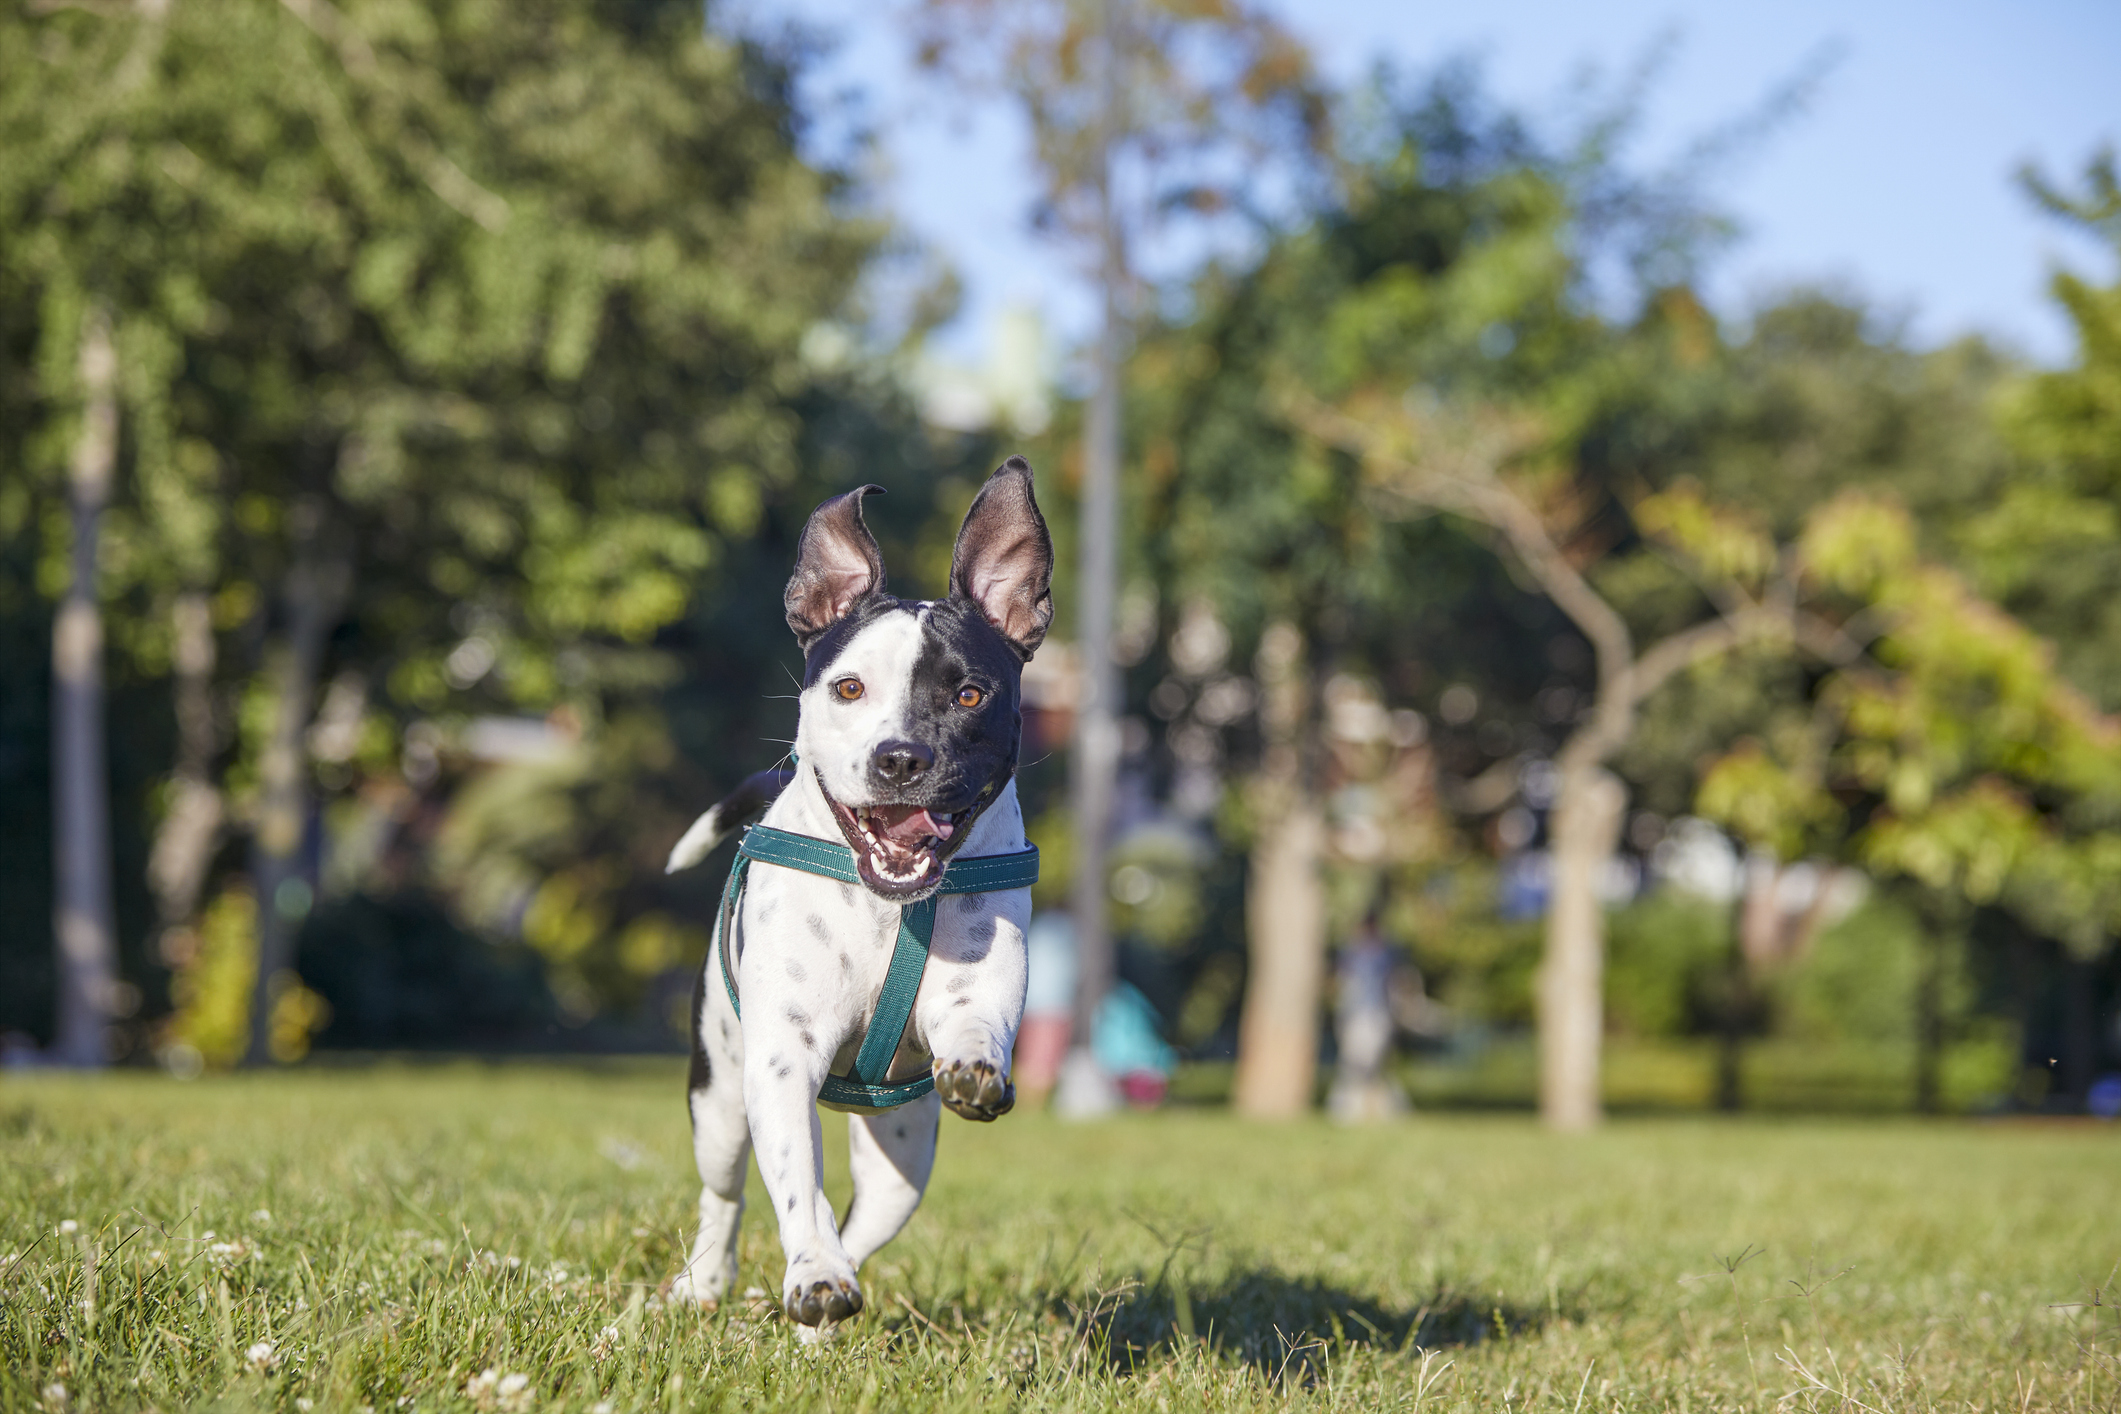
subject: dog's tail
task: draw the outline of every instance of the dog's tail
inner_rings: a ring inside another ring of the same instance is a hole
[[[762,814],[794,777],[794,772],[783,767],[755,773],[747,778],[730,794],[698,818],[673,847],[666,865],[666,874],[689,868],[701,862],[720,843],[742,826]]]

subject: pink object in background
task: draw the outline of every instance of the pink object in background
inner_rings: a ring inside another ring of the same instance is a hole
[[[1012,1073],[1020,1092],[1043,1093],[1054,1085],[1070,1042],[1072,1023],[1068,1014],[1026,1015],[1019,1029]]]

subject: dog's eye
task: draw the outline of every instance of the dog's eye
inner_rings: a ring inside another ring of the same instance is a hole
[[[841,700],[851,702],[861,698],[865,689],[859,678],[849,677],[840,680],[834,684],[834,691]]]
[[[969,709],[976,708],[984,701],[985,695],[984,691],[976,686],[968,684],[960,688],[956,701],[960,706]]]

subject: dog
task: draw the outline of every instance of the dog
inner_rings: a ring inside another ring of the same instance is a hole
[[[1013,854],[1032,859],[1014,784],[1021,739],[1021,676],[1051,624],[1053,550],[1026,461],[1013,456],[995,471],[974,500],[955,541],[947,596],[922,602],[889,595],[881,554],[862,517],[868,485],[822,503],[807,521],[783,600],[787,622],[805,656],[793,769],[758,773],[700,818],[673,848],[669,869],[688,867],[761,812],[763,829],[826,842],[846,880],[756,863],[732,882],[695,994],[688,1098],[701,1191],[699,1232],[670,1290],[674,1300],[713,1305],[734,1283],[748,1154],[755,1151],[786,1255],[781,1304],[790,1320],[826,1330],[862,1310],[858,1268],[908,1222],[931,1176],[942,1106],[972,1121],[994,1121],[1014,1105],[1009,1066],[1025,997],[1029,887],[959,894],[943,887],[952,860]],[[819,1094],[855,1062],[890,972],[904,912],[933,898],[935,911],[925,967],[887,1076],[894,1082],[933,1070],[933,1090],[895,1108],[848,1104],[853,1201],[839,1223],[822,1189]]]

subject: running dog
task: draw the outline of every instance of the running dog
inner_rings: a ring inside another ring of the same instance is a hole
[[[744,837],[694,1000],[689,1098],[696,1162],[703,1182],[698,1233],[672,1298],[712,1305],[735,1281],[747,1157],[755,1148],[787,1261],[781,1299],[789,1319],[826,1328],[863,1308],[857,1268],[901,1229],[919,1203],[932,1169],[942,1105],[971,1120],[994,1121],[1015,1103],[1008,1068],[1025,996],[1029,880],[1037,871],[1017,800],[1021,675],[1050,626],[1053,553],[1027,461],[1012,456],[976,497],[956,540],[946,598],[915,601],[889,595],[881,554],[862,517],[866,486],[822,503],[806,523],[783,608],[805,657],[792,770],[759,773],[699,819],[672,850],[669,869],[689,868],[753,816],[764,816]],[[854,1197],[841,1223],[821,1189],[820,1100],[849,1114]]]

